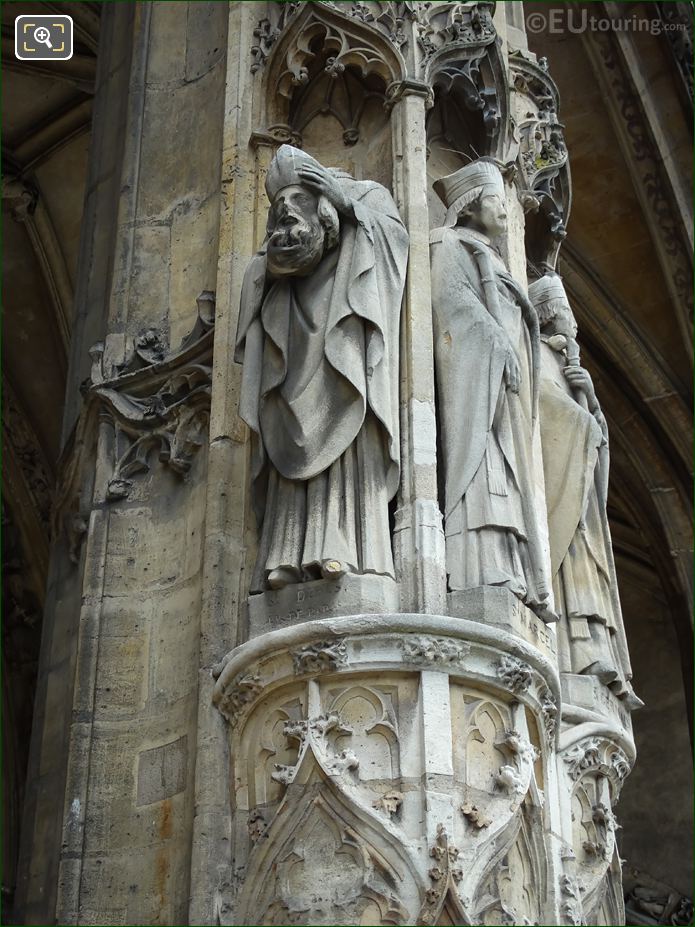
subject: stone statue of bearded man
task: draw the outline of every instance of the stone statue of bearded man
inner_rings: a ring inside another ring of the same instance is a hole
[[[408,236],[389,192],[376,182],[357,181],[344,172],[324,168],[313,158],[292,146],[281,145],[272,162],[265,182],[270,204],[266,241],[247,269],[242,290],[236,359],[244,364],[239,412],[251,430],[253,500],[260,532],[259,550],[251,585],[251,593],[321,578],[335,579],[346,573],[368,573],[395,578],[390,538],[388,503],[397,490],[399,474],[398,397],[398,339],[400,310],[408,251]]]

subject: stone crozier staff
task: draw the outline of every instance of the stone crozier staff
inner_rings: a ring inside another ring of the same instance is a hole
[[[561,280],[557,275],[546,275],[529,286],[529,295],[538,312],[541,328],[540,422],[555,608],[560,617],[560,669],[569,673],[595,675],[633,709],[642,705],[629,684],[632,676],[622,618],[607,513],[609,462],[608,431],[589,372],[580,366],[576,323]]]
[[[327,169],[298,148],[280,146],[267,173],[266,188],[270,202],[266,241],[247,269],[242,290],[236,359],[244,364],[239,412],[252,431],[252,492],[260,533],[259,550],[251,586],[252,593],[318,578],[336,578],[347,572],[394,576],[387,504],[396,492],[399,476],[398,399],[398,331],[409,239],[391,196],[383,186],[369,181],[356,181],[344,172]]]
[[[512,278],[491,242],[506,230],[504,180],[495,162],[482,158],[437,181],[434,188],[448,209],[444,226],[431,233],[431,251],[435,350],[445,472],[445,523],[447,570],[452,591],[485,585],[506,587],[545,621],[556,620],[547,606],[550,587],[536,511],[533,472],[533,431],[538,399],[539,332],[537,315],[521,286]]]

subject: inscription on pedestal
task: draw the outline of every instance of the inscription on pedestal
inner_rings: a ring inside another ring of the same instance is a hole
[[[398,611],[399,603],[397,584],[389,577],[349,574],[334,582],[320,580],[299,585],[292,585],[276,591],[270,591],[250,596],[248,600],[249,636],[254,637],[266,632],[288,625],[316,619],[363,613],[385,613]]]
[[[556,652],[556,642],[555,631],[541,620],[506,589],[487,586],[454,592],[447,594],[448,613],[454,617],[463,618],[500,628],[536,647],[547,657],[553,657]]]

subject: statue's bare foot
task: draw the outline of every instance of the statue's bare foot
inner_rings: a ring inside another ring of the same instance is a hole
[[[280,567],[269,572],[267,579],[267,584],[269,588],[274,590],[284,588],[286,585],[300,583],[300,578],[297,571],[291,568],[285,567]]]
[[[322,562],[321,567],[322,577],[325,579],[337,579],[344,575],[346,571],[346,569],[343,563],[337,560],[326,560]]]
[[[552,610],[547,603],[542,603],[533,609],[537,617],[541,619],[546,624],[554,623],[559,621],[558,615],[554,612]]]
[[[613,682],[617,679],[618,675],[617,671],[608,664],[596,661],[585,668],[581,673],[587,675],[593,675],[597,677],[602,684],[609,684]]]

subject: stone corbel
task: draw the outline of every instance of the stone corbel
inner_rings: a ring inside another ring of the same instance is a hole
[[[4,176],[2,183],[2,198],[9,206],[12,217],[16,222],[26,222],[35,212],[39,197],[37,189],[20,178],[11,176]]]
[[[168,353],[165,336],[156,329],[145,329],[134,338],[114,334],[91,348],[92,366],[90,378],[83,384],[84,406],[62,457],[52,524],[54,540],[63,533],[67,536],[71,560],[77,563],[91,503],[87,498],[99,420],[109,421],[114,429],[113,468],[106,490],[106,501],[126,498],[131,491],[136,474],[150,471],[150,453],[157,451],[159,460],[181,475],[188,473],[198,449],[205,441],[209,416],[214,322],[214,294],[206,290],[197,300],[198,316],[194,327],[176,352]]]
[[[157,451],[159,460],[179,474],[187,474],[197,450],[204,442],[209,417],[213,323],[209,316],[210,300],[207,292],[198,299],[199,316],[196,327],[200,334],[198,338],[188,336],[177,353],[165,358],[165,344],[160,333],[152,329],[140,333],[134,340],[133,352],[128,362],[118,369],[118,376],[104,377],[103,363],[104,355],[99,346],[92,350],[93,374],[88,393],[99,401],[102,415],[110,419],[114,428],[114,471],[108,483],[107,500],[126,498],[131,492],[134,475],[150,471],[150,452]]]
[[[434,93],[431,87],[426,83],[422,81],[410,79],[392,82],[386,89],[386,94],[385,107],[390,111],[400,100],[409,95],[416,96],[423,98],[425,102],[425,109],[428,110],[432,108],[434,104]]]

